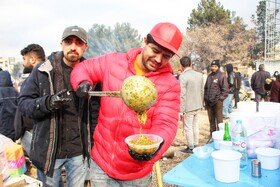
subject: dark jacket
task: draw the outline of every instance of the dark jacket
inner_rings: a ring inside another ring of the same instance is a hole
[[[32,129],[33,127],[33,123],[32,119],[31,119],[27,117],[22,116],[18,108],[17,109],[15,115],[14,123],[15,133],[15,140],[17,140],[21,138],[24,134],[26,130],[28,131]],[[27,80],[26,78],[22,83],[21,85],[21,89],[23,89]]]
[[[0,71],[0,133],[14,140],[14,137],[15,131],[13,123],[14,123],[15,112],[17,108],[17,101],[18,93],[13,86],[9,72],[5,71]]]
[[[229,92],[227,93],[232,94],[233,94],[235,89],[234,86],[234,80],[235,76],[233,71],[233,67],[232,64],[227,64],[226,66],[227,76],[227,80],[229,88]]]
[[[270,78],[270,73],[266,71],[262,70],[260,70],[256,72],[252,75],[251,80],[251,86],[254,91],[255,91],[255,93],[262,95],[266,95],[267,91],[266,92],[264,85],[265,87],[266,79],[269,78]]]
[[[33,119],[33,133],[30,154],[30,158],[33,164],[47,175],[52,177],[55,161],[56,151],[58,144],[58,123],[58,112],[52,112],[47,109],[46,102],[49,96],[54,94],[54,67],[56,63],[61,63],[63,55],[63,52],[57,52],[52,54],[47,61],[38,64],[33,70],[20,94],[19,101],[19,109],[22,115]],[[77,110],[78,124],[80,131],[81,144],[84,157],[90,158],[91,138],[97,122],[100,101],[100,97],[91,98],[89,102],[83,98],[79,98],[79,105]],[[95,88],[101,90],[100,85]],[[88,123],[88,118],[90,119],[90,123]]]
[[[270,100],[271,102],[275,102],[280,103],[280,78],[279,78],[273,82],[272,85],[271,91],[270,94]]]
[[[239,72],[235,72],[234,85],[235,90],[239,90],[241,86],[241,73]]]
[[[204,90],[204,97],[205,105],[208,106],[214,106],[218,101],[219,100],[223,101],[228,95],[228,83],[225,74],[218,70],[217,72],[213,72],[208,75],[205,85]]]

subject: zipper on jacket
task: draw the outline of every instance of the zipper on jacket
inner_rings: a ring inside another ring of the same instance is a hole
[[[35,125],[32,133],[32,149],[30,150],[31,153],[31,150],[34,151],[35,141],[37,136],[37,125]],[[30,154],[30,153],[29,154]]]

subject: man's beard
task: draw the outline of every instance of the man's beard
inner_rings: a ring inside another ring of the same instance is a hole
[[[31,72],[33,69],[33,67],[24,67],[23,72],[23,74],[31,73]]]

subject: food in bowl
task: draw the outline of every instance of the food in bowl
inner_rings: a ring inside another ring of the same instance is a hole
[[[261,168],[264,169],[271,170],[275,170],[279,168],[280,164],[280,151],[279,149],[271,148],[267,148],[262,147],[255,149],[255,153],[257,154],[257,158],[261,161]]]
[[[199,146],[201,147],[195,147],[193,150],[194,155],[198,158],[202,159],[206,159],[209,158],[214,149],[211,147],[203,146]]]
[[[152,155],[157,150],[159,146],[162,142],[163,141],[162,137],[159,136],[154,134],[137,134],[129,136],[125,139],[125,140],[130,150],[131,150],[138,153],[139,155],[148,154]]]

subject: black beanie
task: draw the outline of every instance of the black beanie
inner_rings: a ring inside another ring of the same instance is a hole
[[[211,62],[211,66],[213,65],[217,65],[220,69],[220,64],[219,60],[215,60]]]

